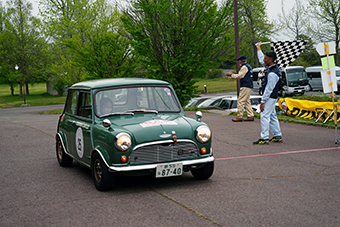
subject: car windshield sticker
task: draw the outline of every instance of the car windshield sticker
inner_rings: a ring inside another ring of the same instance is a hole
[[[171,90],[168,88],[164,88],[164,91],[168,94],[166,95],[171,96]]]
[[[177,125],[177,123],[173,121],[163,120],[151,120],[140,124],[143,128],[148,127],[154,126],[165,125]]]
[[[81,158],[83,157],[84,151],[84,142],[82,128],[78,127],[76,134],[76,140],[75,142],[78,156]]]

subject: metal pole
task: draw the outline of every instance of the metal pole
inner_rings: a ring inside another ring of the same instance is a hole
[[[236,60],[239,56],[239,38],[238,21],[238,17],[237,0],[234,0],[234,19],[235,37],[235,50]],[[235,80],[237,81],[237,97],[239,96],[240,86],[240,82],[239,80]],[[238,73],[240,68],[238,61],[236,61],[236,73]]]

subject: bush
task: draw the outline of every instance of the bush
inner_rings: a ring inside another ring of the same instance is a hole
[[[220,78],[224,76],[223,74],[223,70],[219,69],[210,69],[207,74],[206,77],[207,79],[211,79]]]
[[[303,100],[313,101],[324,102],[332,102],[332,98],[331,96],[320,91],[319,91],[317,95],[307,96],[309,95],[300,95],[291,97],[294,99]],[[336,103],[339,98],[338,96],[334,96],[334,100]]]

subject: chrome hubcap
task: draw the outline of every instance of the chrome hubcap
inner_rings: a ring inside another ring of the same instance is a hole
[[[102,169],[100,164],[100,160],[96,159],[94,163],[94,175],[97,182],[100,182],[102,178]]]
[[[58,143],[58,157],[61,161],[62,160],[63,152],[62,151],[62,147],[60,141]]]

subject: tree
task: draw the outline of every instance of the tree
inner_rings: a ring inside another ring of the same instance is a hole
[[[131,3],[124,12],[123,21],[132,43],[133,48],[142,56],[142,61],[147,72],[147,77],[161,79],[170,82],[174,87],[182,104],[189,100],[195,91],[193,77],[199,75],[205,75],[208,70],[216,67],[216,60],[223,48],[230,39],[230,35],[227,31],[231,28],[233,23],[232,16],[232,1],[228,0],[220,7],[212,0],[183,0],[179,1],[171,0],[159,0],[155,1],[141,0],[136,0]]]
[[[273,28],[273,24],[267,20],[266,7],[266,0],[238,0],[239,9],[239,13],[240,21],[239,19],[240,35],[240,52],[248,56],[248,61],[249,63],[258,67],[259,63],[257,59],[257,50],[255,44],[262,40],[268,40],[269,36],[272,32]]]
[[[311,27],[312,32],[317,40],[324,42],[335,41],[336,47],[336,52],[335,57],[336,65],[340,65],[339,59],[339,55],[340,33],[340,0],[309,0],[309,7],[310,16],[314,18],[317,21],[316,24],[312,24]]]
[[[37,73],[41,68],[41,62],[43,58],[41,54],[41,50],[45,40],[41,37],[38,29],[40,21],[36,18],[31,16],[32,4],[23,0],[13,0],[6,3],[8,7],[6,15],[5,24],[3,32],[2,41],[7,44],[2,46],[2,51],[7,51],[6,55],[1,57],[9,59],[4,61],[11,65],[12,69],[16,64],[19,68],[20,79],[18,78],[17,72],[14,74],[9,71],[7,76],[12,77],[13,75],[16,79],[10,78],[7,81],[12,88],[12,83],[15,79],[20,85],[20,94],[22,97],[22,87],[26,88],[26,94],[29,95],[28,83],[37,81]]]
[[[282,26],[287,32],[284,32],[287,36],[297,40],[302,40],[302,37],[307,33],[308,23],[309,22],[307,18],[306,8],[303,5],[301,1],[295,0],[295,4],[287,15],[285,11],[284,1],[281,2],[281,10],[282,14],[279,14],[279,20]],[[297,59],[297,64],[300,65],[300,55]]]
[[[115,7],[110,6],[106,0],[83,0],[79,1],[59,0],[54,1],[50,0],[41,1],[44,9],[52,8],[52,11],[41,11],[45,21],[47,34],[53,39],[53,48],[57,53],[54,57],[54,62],[51,66],[50,70],[54,81],[59,88],[65,85],[71,85],[82,80],[93,79],[119,77],[128,77],[134,75],[135,66],[137,61],[132,49],[128,40],[120,34],[123,30],[119,12]]]
[[[279,14],[279,21],[284,29],[286,30],[285,34],[289,37],[297,40],[301,39],[301,35],[306,34],[308,26],[308,22],[306,9],[303,5],[301,1],[295,0],[295,4],[289,12],[290,13],[286,14],[285,9],[284,1],[281,2],[281,10],[282,14]]]

